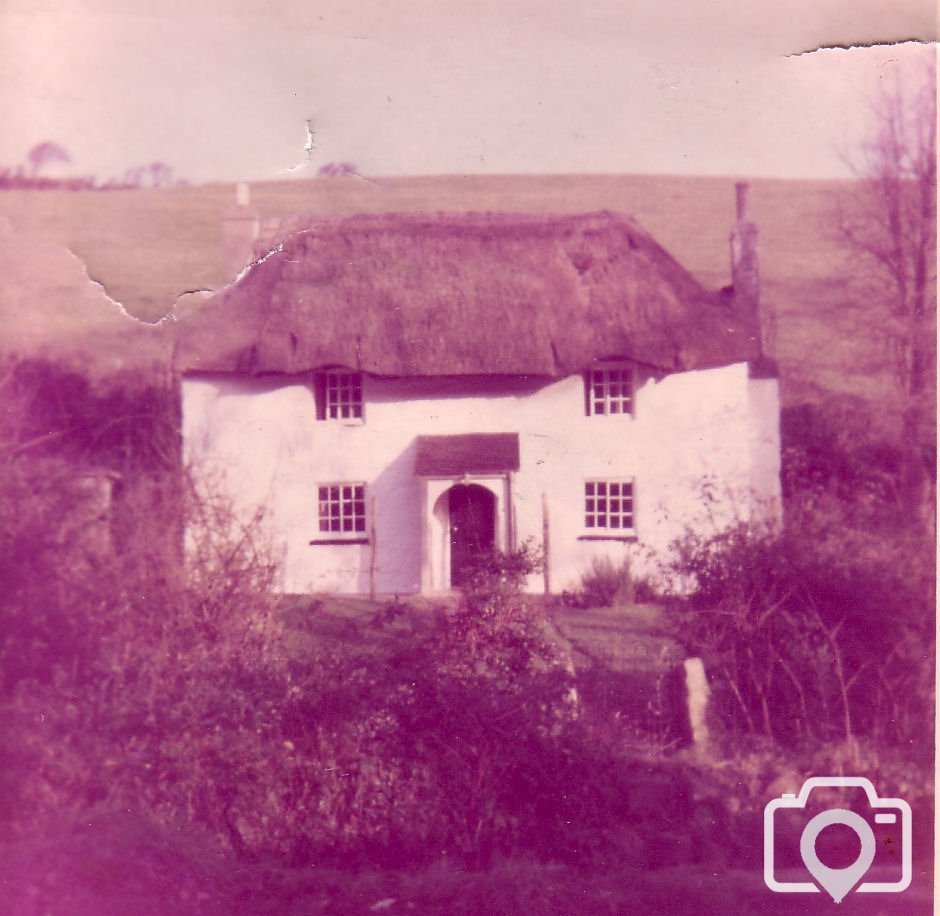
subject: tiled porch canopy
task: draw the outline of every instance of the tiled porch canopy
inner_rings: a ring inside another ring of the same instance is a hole
[[[423,477],[459,477],[467,475],[484,475],[501,474],[519,470],[520,464],[519,438],[517,433],[496,433],[492,434],[473,434],[442,436],[421,436],[417,438],[416,475]]]

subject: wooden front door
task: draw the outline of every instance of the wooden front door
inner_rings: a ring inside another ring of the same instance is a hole
[[[478,485],[454,485],[449,491],[450,565],[451,588],[464,585],[475,558],[480,554],[491,550],[495,547],[496,497],[487,489]]]

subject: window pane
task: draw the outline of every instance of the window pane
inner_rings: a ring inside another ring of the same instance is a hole
[[[628,366],[589,370],[588,375],[589,415],[623,415],[632,413],[633,368]]]
[[[321,532],[347,533],[362,532],[366,530],[364,484],[331,484],[329,485],[318,485],[317,491],[320,498],[318,502],[319,528]]]
[[[362,386],[361,373],[328,371],[324,375],[324,387],[325,403],[324,416],[328,419],[362,419],[363,415]]]

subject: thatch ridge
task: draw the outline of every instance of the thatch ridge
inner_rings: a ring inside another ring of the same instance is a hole
[[[630,217],[606,211],[575,215],[499,213],[363,214],[342,218],[297,217],[268,230],[252,269],[181,323],[175,365],[182,372],[300,373],[328,365],[345,365],[380,375],[522,374],[560,376],[577,372],[597,358],[621,356],[668,371],[723,365],[755,358],[759,353],[757,318],[737,314],[729,297],[709,292]]]

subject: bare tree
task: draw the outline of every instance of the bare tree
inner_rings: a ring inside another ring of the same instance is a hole
[[[173,171],[171,167],[162,161],[153,161],[146,168],[148,172],[151,186],[155,188],[164,187],[171,185],[173,180]]]
[[[72,159],[64,147],[53,141],[44,141],[31,148],[27,156],[33,177],[37,177],[41,169],[54,162],[70,163]]]
[[[145,166],[139,165],[126,169],[123,178],[123,184],[136,188],[141,186],[146,168]]]
[[[871,138],[850,162],[860,180],[857,188],[843,203],[840,229],[852,261],[853,278],[881,316],[878,331],[891,346],[895,379],[901,402],[902,492],[911,509],[925,507],[925,491],[933,477],[933,436],[936,312],[937,190],[936,107],[937,97],[936,64],[932,49],[925,49],[925,58],[914,77],[892,73],[872,103],[873,127]]]
[[[330,162],[320,167],[317,174],[321,177],[341,177],[358,176],[359,172],[357,168],[353,163],[345,162]]]

